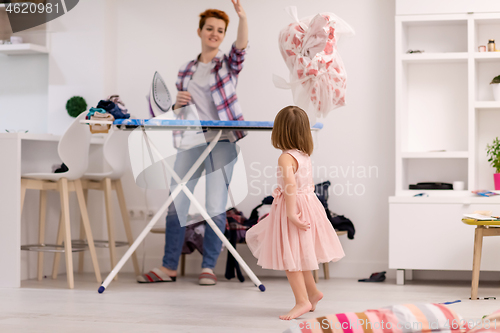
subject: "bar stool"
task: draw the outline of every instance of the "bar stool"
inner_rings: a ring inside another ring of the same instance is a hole
[[[86,117],[87,111],[78,116],[62,136],[58,146],[58,153],[61,160],[65,163],[69,170],[62,173],[30,173],[22,174],[21,185],[21,213],[23,207],[26,190],[31,189],[40,190],[39,244],[21,246],[22,250],[38,251],[38,268],[37,277],[40,281],[43,276],[43,252],[56,252],[55,258],[60,257],[60,253],[65,252],[68,288],[73,289],[74,284],[72,252],[84,251],[87,247],[77,246],[72,246],[71,237],[69,206],[69,192],[76,192],[81,215],[95,274],[98,284],[102,281],[84,197],[81,178],[87,169],[91,134],[87,126],[79,123]],[[60,192],[61,213],[56,245],[45,244],[46,194],[49,189]],[[52,278],[57,278],[58,263],[54,262]]]
[[[111,268],[115,267],[117,263],[116,254],[116,247],[125,246],[130,246],[134,241],[130,225],[130,222],[121,180],[122,177],[129,164],[128,149],[128,138],[129,132],[117,130],[111,130],[103,146],[104,159],[106,163],[106,171],[101,173],[85,173],[83,184],[86,199],[89,190],[100,190],[104,192],[106,211],[108,236],[108,240],[103,240],[95,241],[96,247],[109,247],[110,254]],[[127,242],[115,240],[115,229],[113,208],[112,201],[112,190],[116,191],[117,197],[127,239]],[[141,275],[135,251],[132,255],[133,264],[136,275]],[[83,251],[79,256],[79,271],[83,271],[84,257]],[[83,222],[80,231],[80,236],[83,241],[85,235]]]
[[[488,236],[500,236],[500,221],[482,221],[473,219],[469,219],[463,218],[462,222],[469,225],[476,225],[474,242],[473,263],[472,273],[471,294],[471,300],[477,300],[478,288],[479,280],[482,249],[483,237]]]
[[[324,279],[327,280],[330,278],[329,269],[329,263],[323,263],[323,265]],[[318,283],[319,279],[318,269],[313,271],[313,276],[316,283]],[[347,231],[338,231],[336,230],[337,235],[339,236],[346,235],[347,233]]]

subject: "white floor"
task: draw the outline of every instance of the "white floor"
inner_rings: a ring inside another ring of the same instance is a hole
[[[285,313],[293,306],[293,296],[285,278],[260,278],[267,288],[266,292],[261,292],[250,282],[227,281],[223,278],[216,286],[198,286],[196,276],[182,277],[177,282],[151,285],[137,284],[131,274],[121,274],[118,281],[114,281],[102,295],[97,293],[97,286],[91,274],[76,275],[75,290],[66,289],[65,275],[59,276],[58,280],[46,279],[42,281],[24,281],[21,289],[0,289],[0,332],[76,332],[216,332],[220,333],[251,332],[284,332],[291,323],[278,320],[278,315]],[[500,309],[500,283],[488,282],[480,285],[480,296],[496,296],[498,300],[469,301],[470,287],[469,282],[454,282],[412,281],[401,287],[391,280],[381,283],[359,283],[353,279],[321,279],[318,285],[325,295],[315,312],[304,315],[304,319],[342,312],[360,312],[370,308],[377,308],[393,304],[424,302],[445,302],[459,300],[463,301],[449,306],[467,319],[477,320],[484,315]]]

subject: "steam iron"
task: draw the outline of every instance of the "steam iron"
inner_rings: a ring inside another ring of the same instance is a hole
[[[149,104],[151,116],[156,117],[162,115],[168,111],[172,105],[172,101],[171,96],[167,87],[164,81],[158,72],[155,72],[153,79],[149,96]]]

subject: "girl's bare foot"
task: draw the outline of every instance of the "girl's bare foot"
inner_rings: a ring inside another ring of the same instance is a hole
[[[318,293],[311,297],[309,297],[309,300],[312,306],[310,311],[313,312],[315,309],[317,304],[323,297],[323,293],[319,291],[318,292]]]
[[[312,306],[310,302],[306,301],[307,302],[296,304],[294,308],[288,313],[285,315],[279,316],[280,319],[285,320],[291,320],[301,316],[302,315],[310,311]]]

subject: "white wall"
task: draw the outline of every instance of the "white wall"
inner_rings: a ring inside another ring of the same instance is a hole
[[[26,131],[43,133],[47,131],[47,103],[48,91],[47,87],[48,77],[48,56],[45,54],[38,55],[8,56],[4,54],[0,54],[0,133],[5,133],[5,130],[12,131]],[[32,43],[45,44],[45,26],[40,26],[14,35],[23,38],[24,42]],[[0,8],[0,39],[8,39],[12,35],[12,31],[5,8]]]
[[[75,95],[84,97],[89,108],[97,105],[100,99],[105,98],[110,85],[114,83],[114,76],[113,65],[115,53],[113,24],[115,15],[112,10],[112,2],[108,1],[89,0],[79,2],[75,9],[55,20],[48,23],[50,52],[49,63],[48,118],[48,133],[62,134],[73,120],[67,113],[65,106],[68,99]]]
[[[26,130],[37,133],[45,133],[47,130],[47,106],[48,58],[46,55],[36,55],[12,56],[0,55],[0,132],[5,133],[5,130],[16,130],[14,131]]]

